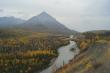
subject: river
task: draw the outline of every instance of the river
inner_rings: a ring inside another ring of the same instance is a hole
[[[59,55],[53,64],[49,67],[41,72],[39,73],[51,73],[61,67],[65,64],[68,64],[70,60],[74,58],[78,53],[79,55],[79,51],[80,51],[78,47],[77,48],[77,44],[73,41],[70,41],[70,43],[68,45],[61,47],[58,49]],[[74,49],[72,52],[71,49],[74,48]]]

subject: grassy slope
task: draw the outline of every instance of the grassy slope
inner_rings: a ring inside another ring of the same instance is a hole
[[[103,35],[105,36],[99,35],[101,36],[94,35],[93,37],[88,35],[91,35],[87,33],[86,35],[85,33],[85,36],[89,36],[87,40],[87,38],[79,41],[79,40],[77,41],[81,50],[81,54],[80,54],[73,60],[68,64],[63,67],[57,71],[55,72],[58,73],[110,73],[110,56],[109,58],[110,54],[110,36]]]

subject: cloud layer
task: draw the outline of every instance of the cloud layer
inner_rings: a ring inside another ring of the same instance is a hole
[[[68,27],[72,29],[74,29],[78,31],[84,31],[101,29],[105,30],[103,29],[110,29],[110,0],[0,0],[0,16],[14,16],[22,18],[27,19],[31,17],[40,13],[40,12],[45,11],[47,12],[53,16],[58,20],[64,24]]]

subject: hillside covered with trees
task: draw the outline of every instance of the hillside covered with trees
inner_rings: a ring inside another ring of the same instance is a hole
[[[29,32],[21,30],[8,30],[8,31],[4,29],[5,30],[0,30],[0,73],[33,73],[38,72],[47,67],[48,67],[52,59],[56,58],[58,55],[57,50],[60,46],[68,44],[69,43],[65,40],[63,40],[67,37],[65,36],[66,37],[59,35],[58,36],[51,34],[47,33]]]

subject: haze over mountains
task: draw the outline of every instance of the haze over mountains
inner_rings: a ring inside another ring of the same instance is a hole
[[[21,24],[25,22],[25,20],[13,17],[0,17],[0,27],[7,27],[15,25]]]
[[[33,17],[26,21],[24,20],[12,17],[1,17],[0,20],[0,27],[7,27],[11,26],[9,27],[13,26],[11,27],[17,26],[17,28],[21,28],[30,30],[34,31],[43,32],[48,32],[57,33],[68,34],[72,34],[77,32],[69,29],[65,26],[59,22],[54,18],[47,13],[46,12],[42,12],[42,13],[38,15]]]

